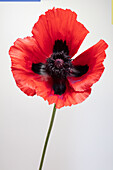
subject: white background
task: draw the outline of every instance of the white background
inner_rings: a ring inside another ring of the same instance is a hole
[[[34,97],[28,97],[17,87],[13,78],[10,68],[11,64],[9,55],[7,54],[10,47],[17,38],[22,38],[27,36],[31,36],[31,31],[34,24],[38,19],[39,15],[40,15],[49,9],[54,7],[69,8],[78,14],[78,20],[85,25],[85,26],[90,32],[80,48],[77,55],[96,43],[101,39],[103,39],[109,44],[109,48],[106,51],[107,57],[104,63],[106,68],[99,82],[93,85],[92,92],[88,99],[81,104],[70,107],[63,108],[57,111],[54,125],[52,131],[44,163],[43,170],[113,170],[113,26],[111,23],[111,0],[93,0],[95,1],[87,0],[47,0],[40,2],[24,2],[20,3],[16,2],[8,3],[10,2],[0,2],[0,88],[0,163],[0,170],[37,170],[39,163],[43,145],[52,111],[53,105],[49,105],[41,98],[36,96]]]

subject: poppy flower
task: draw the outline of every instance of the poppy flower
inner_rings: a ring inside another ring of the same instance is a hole
[[[77,21],[77,14],[68,9],[65,10],[60,8],[48,10],[44,15],[40,16],[38,21],[35,24],[32,30],[33,37],[20,38],[15,41],[14,45],[10,47],[9,54],[11,58],[12,65],[11,67],[13,75],[17,85],[23,92],[29,96],[32,96],[36,94],[44,98],[44,100],[47,100],[49,104],[56,103],[56,108],[60,108],[64,106],[69,106],[77,104],[82,102],[90,95],[91,91],[91,86],[99,80],[104,70],[103,62],[106,56],[105,51],[108,46],[104,40],[101,40],[96,44],[75,58],[73,57],[77,52],[81,44],[89,32],[84,26],[84,25]]]

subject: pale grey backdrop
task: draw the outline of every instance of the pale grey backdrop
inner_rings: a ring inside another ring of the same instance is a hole
[[[113,26],[111,23],[111,0],[94,0],[96,1],[86,0],[45,0],[41,2],[9,3],[8,2],[0,3],[0,88],[0,163],[0,170],[37,170],[40,159],[41,153],[49,122],[53,105],[49,105],[41,98],[36,96],[34,97],[27,97],[16,85],[10,70],[11,63],[8,54],[9,48],[18,37],[22,38],[31,35],[31,30],[34,24],[40,15],[50,8],[55,7],[69,8],[75,11],[78,15],[78,20],[83,23],[90,32],[78,51],[79,54],[102,39],[104,39],[109,45],[107,52],[107,57],[104,63],[106,68],[104,73],[101,78],[100,81],[93,86],[92,93],[88,99],[81,104],[75,106],[59,109],[57,113],[49,144],[43,169],[46,170],[113,170]]]

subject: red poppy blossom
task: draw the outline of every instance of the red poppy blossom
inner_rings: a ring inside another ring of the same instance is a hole
[[[12,72],[17,85],[23,92],[29,96],[32,96],[36,94],[44,98],[44,100],[47,100],[49,104],[56,103],[56,108],[60,108],[64,106],[69,106],[77,104],[82,102],[90,95],[91,91],[91,86],[98,81],[102,74],[104,70],[103,62],[106,56],[105,50],[108,46],[104,40],[101,40],[96,44],[90,48],[74,59],[72,58],[77,52],[81,44],[88,33],[88,30],[84,26],[84,25],[77,21],[77,17],[76,13],[68,9],[64,10],[65,9],[56,8],[58,9],[53,8],[52,10],[48,10],[45,14],[40,16],[38,21],[35,24],[32,30],[33,37],[27,37],[23,39],[20,38],[15,41],[14,45],[10,48],[9,53],[11,58],[12,66]]]

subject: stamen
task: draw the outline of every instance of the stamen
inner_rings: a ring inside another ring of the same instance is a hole
[[[69,68],[71,64],[72,66],[71,61],[71,60],[69,56],[67,58],[67,56],[63,51],[61,52],[53,53],[50,58],[47,59],[46,66],[46,72],[53,78],[66,79],[67,76],[69,72]]]

